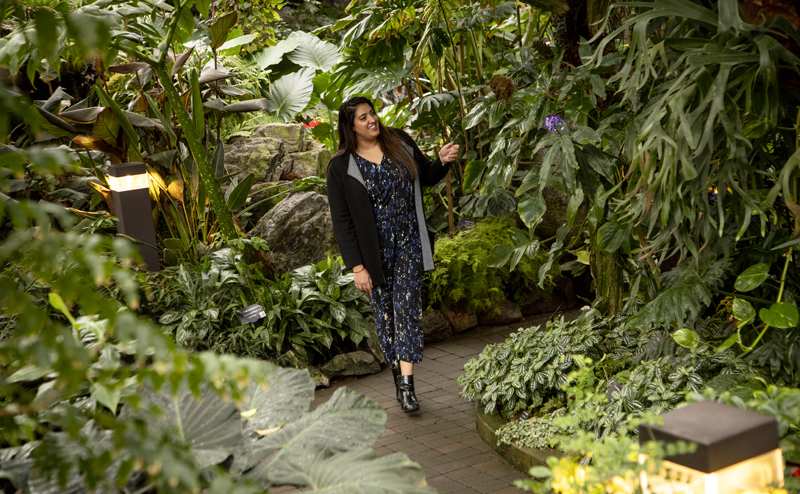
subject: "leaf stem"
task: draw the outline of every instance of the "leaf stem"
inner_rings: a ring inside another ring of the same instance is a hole
[[[771,304],[772,302],[768,300],[756,297],[745,295],[719,290],[712,288],[711,290],[716,293],[721,295],[739,298],[745,300],[757,303],[766,304]]]

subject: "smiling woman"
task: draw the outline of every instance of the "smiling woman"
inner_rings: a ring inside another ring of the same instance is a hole
[[[361,96],[344,101],[339,111],[339,127],[340,147],[329,163],[327,180],[329,201],[336,239],[347,269],[353,269],[356,287],[361,291],[369,294],[382,349],[387,360],[391,362],[397,393],[403,411],[414,411],[420,408],[414,392],[413,364],[421,362],[423,346],[421,292],[423,272],[433,269],[433,254],[422,206],[421,187],[434,185],[446,175],[450,162],[457,158],[458,146],[452,143],[446,144],[437,159],[431,161],[422,153],[408,134],[398,129],[383,127],[370,100]]]

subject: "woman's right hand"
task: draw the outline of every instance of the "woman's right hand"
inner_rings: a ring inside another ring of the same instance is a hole
[[[354,279],[355,285],[359,292],[366,293],[372,296],[372,285],[371,278],[368,272],[363,265],[353,267]]]

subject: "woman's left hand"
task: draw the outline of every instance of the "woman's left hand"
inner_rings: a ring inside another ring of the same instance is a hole
[[[459,145],[452,142],[450,142],[443,147],[440,152],[439,157],[443,163],[448,163],[454,161],[458,157]]]

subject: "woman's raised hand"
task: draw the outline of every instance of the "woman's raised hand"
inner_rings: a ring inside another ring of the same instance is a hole
[[[448,163],[454,161],[458,157],[459,145],[451,142],[443,146],[440,152],[439,157],[443,163]]]

